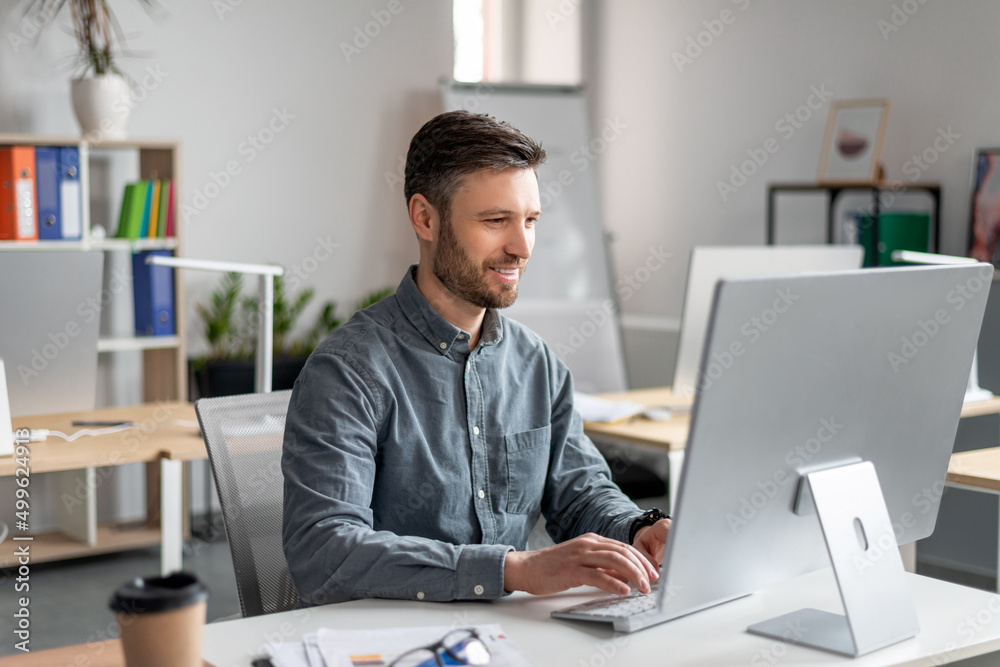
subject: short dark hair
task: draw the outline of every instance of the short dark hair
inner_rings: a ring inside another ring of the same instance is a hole
[[[404,191],[407,207],[414,194],[421,193],[440,214],[446,223],[450,217],[450,204],[455,193],[461,186],[465,175],[488,168],[497,173],[508,168],[535,169],[545,161],[546,153],[540,145],[509,124],[487,115],[460,110],[442,113],[424,124],[411,140],[406,161]]]

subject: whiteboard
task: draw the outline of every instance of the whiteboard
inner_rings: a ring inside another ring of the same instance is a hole
[[[519,289],[519,299],[505,314],[537,331],[569,367],[579,390],[613,392],[627,389],[620,325],[607,246],[607,237],[602,223],[596,164],[599,154],[590,148],[592,137],[586,111],[586,103],[581,87],[480,83],[446,82],[442,86],[444,110],[466,109],[478,113],[486,113],[511,124],[542,145],[548,158],[538,171],[542,215],[536,227],[536,243]],[[607,321],[594,326],[594,308],[614,311]],[[552,303],[561,303],[564,308],[552,309]],[[578,333],[594,331],[588,337]]]

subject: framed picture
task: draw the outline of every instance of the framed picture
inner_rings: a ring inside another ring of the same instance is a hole
[[[889,110],[889,102],[885,99],[840,100],[832,103],[826,128],[817,179],[820,184],[854,184],[863,185],[876,184],[879,179],[879,162]]]
[[[977,149],[973,164],[972,185],[972,197],[970,212],[969,256],[981,261],[993,263],[994,267],[1000,268],[1000,245],[997,240],[1000,235],[1000,147],[989,149]]]

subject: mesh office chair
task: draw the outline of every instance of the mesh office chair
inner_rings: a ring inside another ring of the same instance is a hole
[[[242,614],[247,617],[298,608],[299,599],[290,575],[282,547],[282,514],[283,480],[280,465],[285,418],[291,390],[270,393],[238,395],[198,400],[195,406],[217,487],[235,572]]]

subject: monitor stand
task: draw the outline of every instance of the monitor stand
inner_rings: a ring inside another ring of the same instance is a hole
[[[807,473],[800,480],[796,513],[804,514],[814,510],[819,520],[846,613],[842,615],[814,609],[804,609],[749,626],[749,632],[786,642],[808,646],[852,657],[859,656],[915,636],[919,633],[919,625],[896,540],[874,466],[871,462],[865,461]]]

